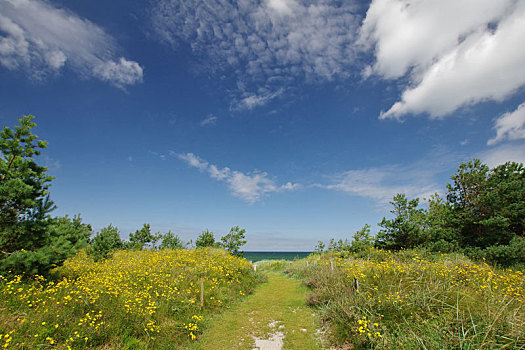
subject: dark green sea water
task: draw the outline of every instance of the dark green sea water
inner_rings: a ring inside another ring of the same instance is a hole
[[[260,252],[252,251],[248,252],[244,251],[244,259],[254,262],[262,260],[291,260],[304,258],[308,256],[311,252]]]

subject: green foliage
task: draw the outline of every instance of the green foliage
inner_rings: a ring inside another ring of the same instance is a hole
[[[213,247],[218,247],[219,244],[215,241],[215,239],[214,234],[207,229],[201,233],[197,238],[195,242],[195,244],[196,248]]]
[[[362,250],[343,259],[330,252],[319,255],[311,255],[306,259],[291,263],[286,272],[300,279],[312,289],[307,303],[317,306],[326,331],[325,336],[332,342],[326,347],[352,349],[513,349],[524,348],[525,312],[524,308],[525,282],[522,271],[498,269],[482,262],[476,264],[461,254],[436,254],[424,249],[402,250],[394,252],[372,248],[364,255]],[[511,245],[523,247],[520,254],[524,254],[525,240],[521,239]]]
[[[378,225],[382,227],[377,236],[376,245],[381,248],[392,249],[410,248],[418,246],[426,241],[424,227],[425,211],[418,208],[419,202],[419,198],[408,200],[404,194],[396,194],[391,203],[394,208],[390,211],[396,216],[392,219],[388,220],[384,217]]]
[[[110,225],[101,229],[92,239],[90,243],[90,249],[87,251],[92,255],[95,262],[103,259],[112,258],[112,251],[123,248],[123,243],[120,237],[118,229],[110,224]]]
[[[455,223],[460,231],[460,242],[462,246],[475,246],[483,248],[499,244],[508,245],[515,235],[523,236],[525,231],[525,169],[522,164],[508,162],[491,170],[477,158],[470,162],[460,164],[457,173],[452,176],[453,183],[447,185],[448,191],[447,198],[453,209]]]
[[[525,269],[525,238],[516,236],[510,241],[508,245],[495,245],[487,247],[483,249],[479,247],[469,247],[465,249],[465,253],[471,257],[478,260],[485,259],[496,263],[504,267],[512,267],[516,269]]]
[[[13,130],[8,127],[4,128],[0,133],[0,229],[3,234],[21,221],[29,219],[31,212],[41,204],[48,193],[49,182],[54,178],[46,174],[46,168],[36,164],[33,158],[41,153],[40,149],[46,148],[47,143],[41,140],[37,140],[38,136],[31,133],[31,129],[36,126],[33,116],[25,116],[18,120],[20,124]],[[6,250],[10,247],[1,247]]]
[[[223,250],[213,249],[194,250],[166,250],[116,251],[112,258],[95,262],[82,251],[65,262],[63,266],[53,271],[55,279],[51,280],[37,276],[27,280],[17,276],[0,276],[0,348],[15,349],[126,349],[191,349],[197,342],[192,336],[200,337],[209,324],[209,320],[216,319],[219,314],[229,309],[254,290],[255,286],[260,283],[262,274],[256,273],[247,261],[232,256]],[[200,306],[198,288],[202,280],[204,285],[204,307]]]
[[[374,239],[370,235],[370,224],[365,224],[361,229],[355,232],[352,238],[352,242],[349,250],[352,252],[356,252],[369,249],[369,248],[373,247],[374,243]]]
[[[43,220],[36,223],[32,221],[24,222],[16,227],[17,231],[13,231],[13,236],[22,237],[26,237],[25,242],[30,244],[29,247],[22,248],[6,255],[2,261],[1,272],[23,273],[45,275],[52,269],[59,266],[69,257],[73,255],[86,246],[88,237],[92,234],[90,225],[84,224],[79,216],[71,218],[66,216],[57,218]]]
[[[245,235],[245,229],[240,229],[238,225],[231,228],[229,233],[221,238],[221,246],[228,251],[234,255],[238,256],[242,256],[242,252],[239,251],[240,247],[246,244]]]
[[[396,195],[393,202],[395,218],[390,220],[383,219],[379,225],[383,227],[377,237],[376,246],[384,248],[393,249],[410,248],[422,246],[434,251],[448,252],[464,251],[471,257],[482,258],[506,266],[525,263],[525,255],[521,254],[521,240],[525,235],[525,167],[520,163],[509,162],[492,169],[477,159],[460,165],[456,173],[451,178],[453,182],[447,185],[446,202],[436,194],[429,199],[427,209],[419,208],[418,198],[410,201],[402,194]]]
[[[318,241],[318,242],[314,249],[313,253],[317,254],[321,254],[324,250],[326,246],[325,246],[324,242],[320,241]]]
[[[156,243],[160,238],[160,234],[152,234],[151,229],[149,224],[145,223],[141,229],[137,230],[129,235],[129,242],[125,243],[126,248],[131,249],[139,249],[139,250],[143,249],[149,245],[150,247],[154,247]]]
[[[332,238],[332,239],[329,240],[327,251],[340,252],[342,252],[349,251],[351,246],[350,242],[346,239],[344,240],[340,239],[336,241],[336,240]]]
[[[0,273],[16,273],[47,274],[49,270],[61,264],[66,258],[75,253],[84,246],[91,232],[91,228],[87,225],[82,223],[80,217],[51,218],[50,214],[56,207],[49,198],[48,193],[49,184],[53,177],[46,174],[46,167],[39,166],[33,158],[38,155],[47,145],[46,141],[38,140],[37,136],[31,133],[31,129],[36,126],[33,116],[25,116],[19,120],[20,125],[13,130],[6,126],[0,133]]]
[[[171,232],[171,230],[167,233],[160,236],[162,240],[159,246],[159,249],[185,249],[187,245],[176,235]]]

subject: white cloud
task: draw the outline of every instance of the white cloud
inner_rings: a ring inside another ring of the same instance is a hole
[[[222,72],[226,70],[234,70],[232,75],[239,84],[233,98],[246,108],[259,106],[271,100],[268,96],[282,87],[292,87],[297,79],[302,82],[329,81],[338,76],[347,76],[349,65],[353,62],[355,55],[354,43],[360,19],[355,13],[355,6],[353,1],[334,2],[329,0],[312,1],[308,0],[266,0],[258,1],[236,0],[232,1],[220,0],[203,1],[197,0],[160,0],[152,10],[151,22],[157,38],[176,47],[182,43],[188,43],[196,55],[205,60],[206,68],[210,71]],[[266,89],[265,94],[261,93],[260,88]]]
[[[451,175],[455,173],[460,164],[473,158],[478,158],[491,168],[509,161],[525,163],[525,145],[503,145],[473,156],[462,152],[453,152],[445,148],[435,150],[423,158],[411,164],[401,165],[397,164],[351,170],[334,175],[330,177],[331,183],[316,185],[317,187],[344,192],[350,195],[370,198],[380,205],[388,204],[396,193],[403,193],[410,198],[428,198],[434,193],[444,194],[445,185]]]
[[[44,79],[49,75],[57,75],[64,66],[72,68],[83,77],[95,77],[108,82],[118,87],[122,87],[142,81],[142,67],[136,62],[120,58],[116,61],[115,52],[117,48],[112,37],[105,33],[103,29],[89,21],[78,16],[70,11],[57,8],[46,2],[38,0],[0,0],[0,64],[9,70],[24,69],[33,79]]]
[[[298,7],[296,6],[298,6],[296,2],[292,0],[268,0],[267,3],[268,7],[274,10],[278,13],[282,15],[292,15],[293,13],[293,9]]]
[[[492,168],[510,161],[521,163],[525,163],[525,144],[515,145],[511,145],[507,144],[491,149],[480,154],[478,157],[481,160],[490,167]]]
[[[239,101],[233,104],[232,109],[235,110],[251,110],[256,107],[264,105],[282,94],[284,90],[280,89],[274,92],[263,92],[259,94],[245,93],[246,96]]]
[[[127,60],[121,57],[118,63],[111,60],[102,63],[93,68],[93,73],[102,80],[107,81],[118,87],[122,87],[142,81],[143,71],[142,67],[136,62]]]
[[[512,112],[509,112],[502,115],[495,121],[496,136],[487,142],[488,145],[493,145],[506,139],[512,140],[523,139],[525,138],[525,103],[522,103],[517,109]]]
[[[408,0],[403,2],[394,0],[373,0],[361,30],[360,42],[368,47],[374,47],[376,60],[372,67],[365,69],[365,75],[372,73],[387,79],[399,78],[408,75],[410,84],[406,87],[400,99],[386,112],[381,114],[381,118],[398,118],[407,114],[427,113],[432,117],[443,117],[462,107],[488,100],[502,101],[525,84],[525,47],[522,43],[525,36],[525,2],[512,0],[485,1],[467,0]]]
[[[170,152],[171,155],[185,161],[191,166],[206,172],[213,178],[227,183],[233,195],[250,203],[254,203],[258,201],[264,196],[273,192],[278,192],[289,191],[298,189],[300,185],[289,182],[280,186],[276,185],[275,181],[269,178],[267,172],[260,172],[256,171],[248,174],[233,170],[227,167],[220,169],[215,165],[211,164],[195,155],[193,153],[181,154],[174,152]]]
[[[192,153],[182,154],[178,154],[174,152],[170,152],[170,154],[177,157],[182,160],[186,161],[190,166],[195,167],[202,171],[207,169],[208,167],[208,163]]]
[[[215,125],[218,119],[218,117],[217,117],[212,114],[209,114],[205,119],[201,121],[200,125],[203,126],[208,126]]]
[[[351,170],[330,176],[331,183],[327,185],[323,184],[316,185],[317,187],[339,191],[352,195],[371,199],[380,205],[388,204],[396,193],[404,193],[408,198],[428,198],[435,193],[443,193],[445,186],[443,179],[451,175],[460,163],[468,158],[465,154],[451,151],[447,148],[438,148],[429,153],[425,157],[410,164],[402,165],[397,164]]]
[[[332,184],[328,185],[319,185],[319,187],[334,190],[341,191],[349,194],[373,199],[380,204],[386,204],[392,200],[393,196],[399,193],[403,193],[410,198],[418,197],[423,198],[427,198],[432,194],[439,191],[439,187],[430,178],[423,176],[419,171],[413,170],[409,170],[400,166],[385,166],[381,167],[347,171],[332,177]]]

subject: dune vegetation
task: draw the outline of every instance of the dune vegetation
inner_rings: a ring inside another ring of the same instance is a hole
[[[27,279],[19,275],[10,278],[0,277],[0,346],[33,349],[47,347],[65,349],[102,348],[181,348],[197,339],[207,321],[208,316],[220,312],[235,301],[252,292],[259,279],[248,262],[221,249],[204,248],[192,250],[161,250],[117,251],[111,259],[95,261],[83,251],[53,272],[54,280],[38,276]],[[201,305],[201,282],[204,287]]]
[[[110,224],[96,232],[78,216],[53,217],[51,213],[56,207],[50,198],[49,187],[53,177],[33,159],[48,145],[31,132],[34,117],[25,115],[14,129],[6,127],[0,132],[0,332],[0,347],[29,349],[44,348],[168,349],[193,347],[211,319],[253,291],[264,278],[242,255],[241,247],[246,243],[245,230],[236,225],[216,242],[213,232],[203,231],[193,243],[184,243],[175,233],[153,233],[148,223],[124,239],[118,229]],[[305,302],[318,309],[331,344],[348,348],[410,349],[417,348],[525,348],[525,280],[523,274],[525,263],[525,165],[510,161],[492,169],[475,159],[460,165],[444,195],[435,194],[423,201],[397,193],[391,203],[393,217],[379,221],[380,232],[372,236],[368,223],[348,240],[330,241],[327,248],[321,240],[310,257],[293,262],[273,261],[260,263],[261,270],[276,272],[287,271],[289,275],[301,279],[312,291]],[[252,300],[253,305],[271,305],[273,300]],[[297,292],[289,301],[294,304],[303,292],[293,285]],[[289,327],[300,324],[284,313],[282,318],[289,321]],[[319,343],[310,337],[308,341],[315,347]]]
[[[325,252],[300,261],[288,263],[287,272],[303,280],[312,290],[307,302],[318,308],[331,342],[344,348],[411,349],[460,349],[503,348],[516,349],[525,348],[525,279],[522,271],[495,268],[483,262],[477,263],[460,254],[442,254],[430,253],[426,250],[404,250],[397,252],[369,248],[358,253],[343,253]]]

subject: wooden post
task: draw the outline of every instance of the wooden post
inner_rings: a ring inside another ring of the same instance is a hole
[[[253,268],[256,273],[257,269],[257,265],[254,264],[253,267]]]
[[[204,281],[205,280],[201,279],[201,293],[200,298],[201,310],[204,306]]]
[[[334,265],[332,260],[330,262],[332,272],[334,269]]]
[[[354,287],[356,292],[359,292],[359,282],[357,278],[355,276],[354,279]]]
[[[306,261],[307,268],[309,265],[309,261]]]

